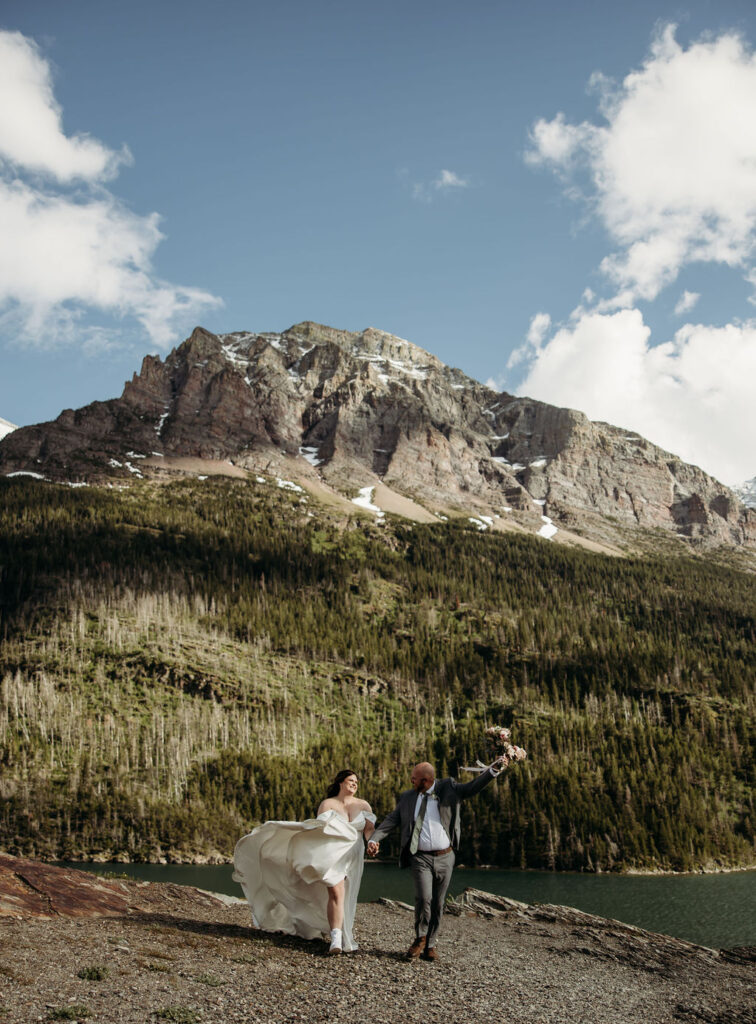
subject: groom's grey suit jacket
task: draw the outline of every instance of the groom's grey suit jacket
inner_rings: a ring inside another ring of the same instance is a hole
[[[439,802],[439,816],[455,850],[459,848],[460,836],[460,819],[459,806],[462,801],[480,792],[496,778],[499,773],[494,774],[489,768],[468,783],[460,783],[450,778],[436,780],[434,794]],[[401,829],[401,851],[399,861],[401,867],[409,866],[409,847],[415,820],[415,811],[418,795],[417,791],[411,789],[401,794],[394,809],[388,814],[369,838],[379,844],[398,824]]]

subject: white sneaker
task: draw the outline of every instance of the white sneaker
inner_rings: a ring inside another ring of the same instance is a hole
[[[342,953],[342,929],[331,929],[330,936],[330,946],[328,951],[330,955],[337,955]]]

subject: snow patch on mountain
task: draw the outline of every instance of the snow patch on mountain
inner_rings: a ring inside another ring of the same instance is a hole
[[[277,478],[277,486],[281,489],[299,493],[305,493],[302,487],[293,482],[279,478]]]
[[[538,531],[538,535],[546,539],[552,539],[554,535],[558,532],[558,528],[553,523],[550,517],[544,515],[541,517],[544,524]]]
[[[378,520],[382,520],[386,513],[378,506],[373,503],[374,487],[367,486],[363,488],[359,489],[358,497],[351,499],[352,503],[364,509],[375,513]]]
[[[300,455],[308,461],[313,467],[318,468],[326,462],[319,457],[319,451],[318,447],[310,446],[304,446],[299,448]]]

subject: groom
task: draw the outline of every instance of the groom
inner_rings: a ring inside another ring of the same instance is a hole
[[[410,959],[437,960],[436,943],[445,900],[455,861],[454,850],[460,846],[460,802],[482,791],[505,768],[506,758],[500,757],[476,778],[463,785],[450,778],[436,780],[434,767],[428,763],[416,764],[411,775],[412,789],[401,793],[396,806],[373,833],[367,845],[368,855],[376,856],[380,841],[398,825],[401,829],[400,867],[412,867],[415,896],[415,938],[406,955]]]

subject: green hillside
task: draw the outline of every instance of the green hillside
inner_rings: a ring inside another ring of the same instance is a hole
[[[311,817],[333,772],[348,765],[360,775],[362,792],[380,815],[390,809],[415,760],[427,758],[452,775],[484,753],[482,734],[487,724],[507,724],[530,755],[464,810],[462,862],[581,870],[745,865],[756,862],[754,791],[756,577],[697,558],[606,558],[525,536],[483,533],[463,522],[423,526],[394,519],[381,527],[357,512],[348,522],[276,484],[216,479],[159,485],[140,481],[124,490],[59,487],[23,479],[0,481],[0,610],[2,618],[0,717],[0,849],[35,857],[151,860],[229,857],[237,838],[261,819]]]

